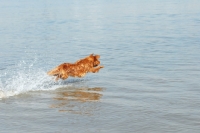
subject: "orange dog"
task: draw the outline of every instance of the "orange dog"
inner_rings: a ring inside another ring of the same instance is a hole
[[[102,67],[103,69],[103,66],[97,66],[100,64],[99,57],[100,59],[100,55],[94,55],[92,54],[83,59],[81,59],[76,62],[72,64],[73,63],[64,63],[58,66],[52,70],[47,73],[49,75],[53,76],[57,76],[56,79],[57,81],[60,78],[64,80],[65,78],[66,80],[69,76],[76,77],[83,77],[86,73],[90,72],[94,73],[98,72]]]

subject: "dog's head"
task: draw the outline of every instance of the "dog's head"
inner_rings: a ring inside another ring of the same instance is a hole
[[[93,67],[97,67],[100,63],[99,59],[100,57],[100,55],[96,55],[92,54],[89,56],[92,60],[93,62]]]

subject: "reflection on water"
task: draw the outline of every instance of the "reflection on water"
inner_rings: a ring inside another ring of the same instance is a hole
[[[53,104],[49,107],[54,108],[58,108],[60,112],[69,112],[75,114],[83,114],[92,115],[95,110],[98,110],[98,106],[97,103],[100,99],[102,96],[101,91],[102,93],[103,89],[98,87],[92,88],[77,88],[72,87],[68,88],[64,88],[57,90],[56,95],[53,99]]]

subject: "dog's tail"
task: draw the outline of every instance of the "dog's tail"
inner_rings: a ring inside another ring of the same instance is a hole
[[[46,73],[51,76],[55,76],[59,75],[60,72],[58,68],[57,67],[53,69],[50,71]]]

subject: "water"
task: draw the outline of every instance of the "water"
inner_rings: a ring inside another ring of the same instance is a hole
[[[196,0],[187,1],[171,0],[166,1],[152,0],[147,1],[135,0],[117,1],[97,0],[93,1],[87,0],[83,1],[79,0],[68,1],[38,0],[31,1],[21,0],[11,0],[7,1],[1,0],[0,9],[0,101],[0,132],[4,133],[22,132],[83,133],[126,133],[133,132],[140,133],[149,132],[156,133],[165,132],[198,133],[200,129],[200,96],[200,85],[199,81],[200,77],[200,7],[200,1]],[[101,64],[105,66],[98,74],[89,74],[85,77],[81,79],[77,78],[70,78],[64,81],[54,82],[54,80],[45,73],[63,62],[73,62],[92,53],[101,54]]]

